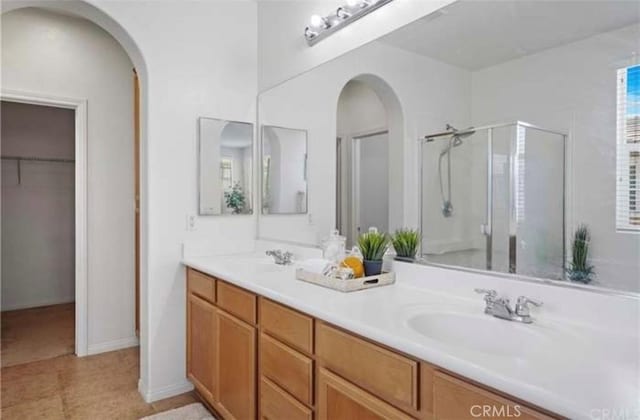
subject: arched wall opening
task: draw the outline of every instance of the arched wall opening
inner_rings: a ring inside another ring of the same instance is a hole
[[[352,78],[342,87],[337,103],[337,137],[336,228],[347,237],[348,246],[354,245],[358,235],[373,226],[381,230],[391,232],[402,226],[404,214],[404,120],[400,102],[392,87],[381,77],[371,74],[363,74]]]
[[[103,309],[96,315],[90,308],[89,291],[92,287],[92,273],[89,262],[89,256],[102,250],[87,245],[87,237],[79,238],[78,227],[86,235],[91,229],[87,222],[87,197],[90,193],[87,189],[86,178],[91,171],[87,149],[92,137],[86,133],[91,120],[88,115],[91,111],[91,101],[73,94],[66,95],[61,91],[40,91],[37,87],[29,88],[28,84],[6,84],[3,79],[2,96],[11,100],[32,103],[41,102],[52,105],[76,109],[77,142],[84,142],[83,148],[76,155],[76,187],[80,186],[84,190],[76,191],[76,213],[80,212],[80,217],[76,216],[76,341],[77,345],[76,352],[80,356],[92,353],[97,353],[135,344],[135,336],[125,338],[105,343],[91,343],[92,330],[96,322],[95,317],[108,318],[110,312]],[[31,8],[84,19],[104,30],[118,43],[130,60],[139,80],[139,134],[140,218],[139,268],[140,272],[139,314],[140,312],[141,378],[147,377],[148,368],[147,351],[147,251],[148,200],[147,187],[147,98],[148,84],[147,67],[141,52],[130,34],[117,22],[100,9],[84,1],[53,2],[45,0],[7,0],[2,3],[2,20],[12,12],[27,8]],[[84,182],[78,182],[78,174],[85,176]],[[105,159],[117,159],[117,156],[104,156]],[[85,226],[78,226],[79,219]],[[134,144],[130,148],[132,154]],[[131,100],[133,103],[133,88]]]

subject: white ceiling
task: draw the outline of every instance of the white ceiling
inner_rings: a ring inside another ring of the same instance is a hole
[[[567,1],[531,0],[490,1],[480,0],[461,0],[442,10],[399,29],[378,41],[470,70],[477,70],[527,55],[636,23],[640,21],[640,0],[571,0]]]

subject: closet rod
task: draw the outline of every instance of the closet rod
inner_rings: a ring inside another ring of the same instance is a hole
[[[10,156],[0,156],[2,160],[6,160],[29,161],[35,161],[50,162],[71,163],[75,163],[75,159],[57,158],[50,158],[32,157]]]
[[[22,173],[21,162],[24,161],[53,162],[58,163],[75,163],[75,159],[57,158],[50,158],[32,157],[10,156],[0,156],[1,160],[15,160],[17,163],[17,169],[18,185],[21,185]]]

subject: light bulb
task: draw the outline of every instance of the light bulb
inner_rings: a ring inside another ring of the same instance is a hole
[[[363,0],[347,0],[346,3],[347,7],[353,9],[358,8],[362,8],[366,6],[367,4],[367,2]]]
[[[329,26],[325,18],[324,18],[319,15],[312,15],[310,21],[311,26],[315,28],[326,28]]]

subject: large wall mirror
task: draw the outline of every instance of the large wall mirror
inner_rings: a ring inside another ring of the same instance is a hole
[[[639,294],[640,288],[640,9],[636,1],[460,1],[259,94],[259,120],[305,128],[309,143],[309,218],[259,219],[261,236],[317,245],[336,226],[353,243],[358,234],[372,225],[389,232],[404,226],[421,230],[420,262],[458,269],[490,271],[521,279],[542,279],[559,284]]]
[[[281,127],[262,125],[262,214],[303,214],[307,212],[307,132],[303,130]]]
[[[252,213],[253,155],[253,124],[202,117],[198,119],[199,153],[199,215],[239,215]]]

